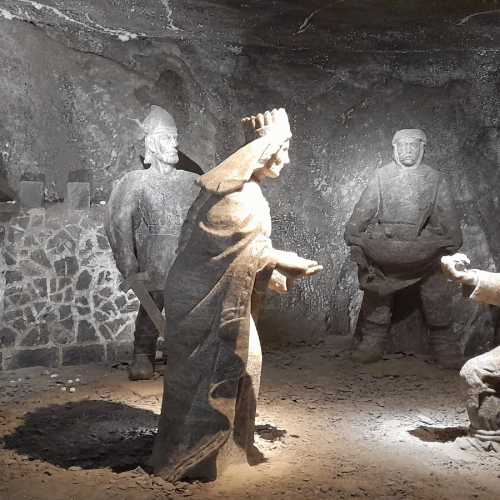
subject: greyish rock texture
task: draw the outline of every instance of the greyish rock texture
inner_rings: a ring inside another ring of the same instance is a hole
[[[130,353],[133,334],[133,318],[139,304],[134,295],[120,292],[117,286],[119,275],[113,264],[113,257],[105,236],[103,224],[103,209],[97,206],[88,211],[66,210],[57,205],[48,209],[35,209],[20,213],[5,223],[0,220],[0,227],[5,233],[0,254],[0,268],[2,277],[0,345],[5,370],[37,365],[46,366],[71,365],[106,360],[112,361]]]
[[[495,271],[500,263],[500,228],[498,220],[499,156],[499,31],[497,13],[472,15],[498,8],[496,1],[461,0],[443,5],[422,0],[396,4],[386,1],[323,2],[318,0],[259,2],[161,0],[100,2],[96,0],[49,0],[39,3],[28,0],[0,0],[0,62],[2,66],[0,106],[4,119],[0,127],[1,161],[12,188],[17,189],[23,171],[46,174],[46,201],[62,199],[70,170],[85,169],[92,174],[92,202],[108,198],[112,180],[135,167],[142,150],[140,130],[132,120],[143,119],[150,104],[159,104],[175,116],[180,132],[180,149],[207,171],[244,141],[237,119],[263,108],[285,106],[290,116],[294,137],[290,165],[280,182],[266,188],[273,215],[273,244],[318,260],[326,268],[317,279],[300,283],[289,296],[268,300],[259,329],[264,342],[315,341],[326,335],[352,333],[360,302],[354,266],[350,261],[342,237],[345,223],[373,171],[391,159],[387,146],[395,130],[411,127],[424,129],[430,138],[425,161],[449,175],[462,223],[464,250],[480,268]],[[493,346],[497,315],[489,306],[465,304],[457,289],[454,300],[454,328],[470,353]],[[426,338],[410,333],[423,328],[417,301],[405,301],[393,331],[393,348],[425,349]]]

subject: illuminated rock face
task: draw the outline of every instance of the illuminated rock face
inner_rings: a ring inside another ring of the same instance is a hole
[[[266,187],[273,215],[273,240],[278,245],[318,259],[326,269],[313,283],[300,283],[287,297],[270,299],[266,304],[259,329],[266,344],[318,340],[329,334],[347,334],[353,332],[361,300],[355,268],[342,237],[346,221],[375,169],[390,161],[391,151],[386,147],[395,131],[406,126],[423,128],[432,139],[427,148],[427,162],[448,174],[462,224],[464,248],[482,268],[496,270],[500,264],[500,225],[496,212],[499,190],[497,142],[499,52],[486,50],[498,46],[498,32],[488,15],[465,19],[472,12],[463,0],[442,11],[426,2],[408,2],[402,11],[342,1],[311,16],[310,2],[275,2],[264,7],[258,2],[241,5],[226,1],[202,2],[152,1],[102,8],[98,2],[82,2],[56,11],[18,0],[4,0],[0,22],[0,60],[5,74],[0,89],[0,110],[5,119],[0,125],[2,167],[15,191],[24,170],[45,173],[48,200],[64,197],[69,172],[83,168],[92,173],[91,202],[107,199],[113,180],[136,168],[143,149],[141,132],[131,119],[143,119],[151,103],[161,105],[175,116],[180,130],[180,149],[207,171],[243,140],[233,120],[263,107],[284,105],[293,117],[294,144],[290,167],[284,174],[284,182]],[[457,291],[453,299],[454,328],[471,353],[486,348],[494,337],[495,314],[481,305],[465,304]],[[390,348],[426,350],[426,337],[407,332],[426,331],[416,297],[411,297],[397,308]]]

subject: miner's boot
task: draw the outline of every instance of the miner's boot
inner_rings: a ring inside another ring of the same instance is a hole
[[[357,362],[364,363],[372,363],[382,359],[384,354],[387,335],[389,325],[381,325],[365,321],[365,324],[361,327],[362,339],[356,348],[352,355],[352,359]]]
[[[148,380],[152,378],[154,374],[154,365],[152,361],[150,356],[146,354],[134,354],[134,357],[132,363],[129,367],[128,373],[129,375],[129,379],[134,381],[141,380]]]
[[[137,330],[134,345],[134,353],[133,360],[128,371],[130,380],[148,380],[152,378],[154,374],[154,364],[156,352],[156,345],[157,337],[150,338],[152,337],[137,336]]]
[[[444,368],[451,369],[455,369],[459,370],[465,362],[464,357],[456,336],[450,326],[444,327],[430,327],[430,340],[431,354],[435,362]]]

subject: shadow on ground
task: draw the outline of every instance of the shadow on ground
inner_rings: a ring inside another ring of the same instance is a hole
[[[14,433],[4,437],[4,446],[31,458],[45,461],[64,468],[79,467],[86,469],[109,468],[116,472],[123,472],[140,466],[144,468],[151,453],[154,437],[157,431],[158,415],[146,410],[134,408],[121,403],[90,400],[46,407],[27,414],[24,419],[24,423],[17,428]]]
[[[283,429],[279,429],[276,427],[268,424],[255,425],[255,432],[263,439],[267,441],[274,442],[274,441],[283,439],[287,435],[287,431]]]
[[[467,436],[468,432],[466,427],[440,427],[420,426],[407,432],[425,442],[439,442],[441,443],[452,442],[461,437]]]

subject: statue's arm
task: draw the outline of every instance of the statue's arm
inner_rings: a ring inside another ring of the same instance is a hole
[[[139,268],[135,246],[135,231],[137,224],[137,213],[140,191],[126,176],[119,181],[113,190],[107,205],[105,224],[105,228],[117,267],[123,276],[127,277],[138,272]]]
[[[274,271],[274,276],[271,276],[271,288],[283,294],[290,289],[295,279],[313,275],[324,269],[317,261],[304,258],[299,256],[294,252],[278,250],[269,245],[265,250],[263,255],[267,266],[271,267]],[[284,285],[283,277],[288,281]]]
[[[447,179],[443,178],[440,183],[434,208],[429,220],[430,224],[435,227],[440,227],[443,232],[451,243],[447,246],[447,250],[451,253],[455,252],[462,246],[463,240],[460,224],[460,219],[457,212],[454,201]]]
[[[357,245],[362,234],[367,228],[377,214],[379,207],[379,193],[377,177],[376,175],[369,183],[363,192],[359,200],[356,204],[349,220],[346,225],[344,236],[345,241],[349,245]]]
[[[259,271],[270,273],[267,283],[268,288],[278,293],[287,293],[292,287],[296,279],[315,275],[324,268],[317,261],[301,257],[294,252],[280,250],[273,248],[271,240],[268,236],[262,234],[254,239],[255,252],[259,254],[263,265]]]
[[[495,273],[479,270],[470,270],[474,272],[476,277],[476,284],[475,288],[469,287],[472,292],[469,297],[476,302],[500,306],[500,273]]]
[[[500,306],[500,273],[495,273],[469,268],[470,262],[469,258],[465,254],[458,253],[441,257],[441,267],[444,274],[450,279],[464,286],[464,293],[471,299],[477,302]]]

